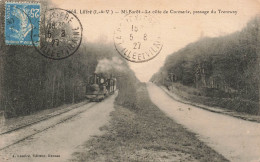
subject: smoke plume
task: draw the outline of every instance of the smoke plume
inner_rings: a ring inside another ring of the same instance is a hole
[[[100,60],[99,61],[95,71],[95,73],[104,73],[113,72],[117,71],[122,72],[126,70],[126,65],[124,65],[122,60],[117,57],[112,57],[112,59],[107,59],[107,58]]]

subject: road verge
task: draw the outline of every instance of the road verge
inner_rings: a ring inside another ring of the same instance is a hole
[[[106,130],[103,135],[94,137],[83,145],[80,150],[74,153],[72,161],[89,161],[87,162],[96,161],[227,161],[223,156],[219,154],[199,140],[198,139],[195,134],[188,131],[180,125],[175,122],[158,109],[151,101],[148,94],[145,84],[142,84],[137,90],[136,94],[128,93],[129,97],[135,96],[136,99],[135,104],[128,104],[128,106],[122,106],[115,103],[115,110],[111,114],[110,124],[101,128],[101,130]]]
[[[177,92],[179,91],[176,89],[173,90],[175,91],[170,91],[166,88],[163,86],[159,86],[161,89],[173,99],[177,101],[182,103],[187,104],[198,107],[199,108],[213,112],[231,116],[234,117],[248,121],[250,121],[260,123],[260,116],[255,115],[251,115],[246,113],[241,112],[233,111],[232,110],[219,107],[217,107],[209,106],[194,102],[195,101],[190,101],[188,97],[187,98],[188,93],[185,98]]]

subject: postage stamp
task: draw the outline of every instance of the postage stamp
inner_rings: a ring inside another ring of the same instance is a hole
[[[51,59],[58,60],[66,58],[74,54],[78,49],[81,43],[82,39],[82,29],[83,31],[82,25],[80,21],[77,17],[76,15],[69,11],[63,9],[57,8],[53,8],[55,9],[50,9],[45,12],[43,20],[42,27],[41,31],[44,32],[39,36],[41,36],[40,41],[40,46],[37,46],[37,37],[36,40],[32,36],[32,42],[38,52],[44,56]]]
[[[32,45],[32,36],[33,36],[36,43],[35,44],[36,46],[40,45],[38,44],[40,37],[39,38],[40,20],[40,4],[38,3],[24,3],[10,2],[6,2],[5,7],[5,43],[8,45]]]
[[[155,18],[148,14],[144,14],[130,15],[130,14],[125,17],[117,28],[114,33],[114,43],[115,47],[119,54],[127,60],[133,62],[137,63],[149,61],[158,55],[163,47],[163,43],[161,42],[160,31],[158,24]]]

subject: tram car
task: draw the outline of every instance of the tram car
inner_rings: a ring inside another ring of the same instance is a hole
[[[107,97],[115,92],[116,88],[116,78],[114,78],[111,76],[108,78],[104,76],[101,74],[93,74],[88,80],[88,82],[86,88],[86,98],[90,100],[90,101],[99,102],[106,98]]]

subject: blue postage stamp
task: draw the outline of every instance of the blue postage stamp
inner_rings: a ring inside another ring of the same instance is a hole
[[[10,2],[6,2],[5,9],[5,43],[9,45],[33,45],[32,40],[32,35],[33,37],[34,43],[35,45],[39,45],[40,33],[40,4],[36,3],[22,3]]]

